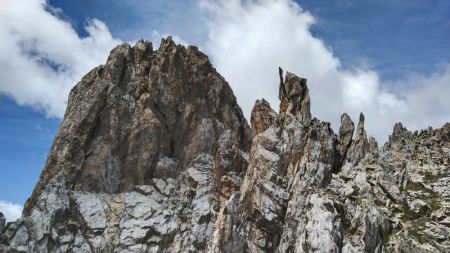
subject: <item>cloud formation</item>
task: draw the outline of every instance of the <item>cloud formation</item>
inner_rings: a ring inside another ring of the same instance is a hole
[[[1,200],[0,201],[0,212],[2,212],[3,213],[5,217],[7,222],[15,221],[17,218],[21,217],[23,207],[21,205],[12,203],[7,201]]]
[[[11,97],[20,105],[27,105],[45,111],[49,117],[62,117],[65,110],[67,97],[70,90],[79,79],[92,68],[105,61],[110,50],[120,42],[112,36],[105,24],[97,19],[93,19],[86,23],[85,29],[88,35],[84,38],[80,37],[70,24],[58,16],[59,10],[54,9],[43,0],[3,0],[0,9],[0,67],[0,92]]]
[[[379,140],[385,141],[395,122],[402,121],[411,129],[423,128],[432,125],[438,127],[450,119],[450,101],[447,97],[450,92],[450,67],[444,67],[441,72],[429,77],[413,76],[409,79],[395,83],[383,83],[376,71],[364,66],[345,69],[329,47],[320,39],[313,36],[310,30],[316,19],[293,1],[288,0],[226,1],[205,1],[201,5],[212,13],[208,26],[208,37],[205,47],[218,70],[230,83],[244,112],[248,116],[256,99],[265,97],[276,110],[278,105],[278,65],[286,70],[308,79],[311,98],[313,115],[323,120],[330,121],[335,130],[339,129],[341,113],[348,112],[354,120],[358,119],[359,112],[365,112],[368,132]]]
[[[450,65],[445,65],[436,73],[430,76],[411,75],[408,79],[393,83],[380,80],[379,74],[373,69],[364,65],[345,68],[326,43],[312,34],[311,29],[316,19],[292,0],[228,0],[224,1],[208,0],[198,0],[198,5],[188,3],[184,16],[173,15],[165,21],[173,24],[162,24],[161,33],[145,27],[132,28],[152,31],[151,38],[157,46],[160,37],[166,34],[179,35],[175,24],[190,23],[194,35],[175,36],[178,41],[193,41],[190,37],[201,38],[199,47],[208,54],[216,67],[232,86],[239,103],[248,117],[256,99],[266,98],[276,110],[278,105],[278,66],[308,79],[312,104],[312,114],[322,120],[330,121],[335,130],[339,129],[341,113],[348,112],[357,121],[359,112],[365,112],[368,132],[380,141],[385,141],[395,122],[401,121],[410,129],[426,128],[429,124],[437,128],[450,119],[450,100],[446,97],[450,92]],[[94,18],[86,24],[87,37],[80,37],[70,24],[58,15],[60,11],[51,8],[45,0],[4,0],[0,9],[0,88],[0,93],[7,94],[21,105],[27,105],[45,111],[48,116],[62,117],[65,109],[68,92],[77,81],[93,67],[104,62],[108,53],[121,40],[113,37],[105,23]],[[136,14],[141,15],[149,3],[136,4]]]

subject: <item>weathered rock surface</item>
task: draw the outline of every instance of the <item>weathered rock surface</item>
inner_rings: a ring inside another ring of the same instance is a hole
[[[412,133],[398,123],[386,144],[380,149],[375,139],[367,136],[363,113],[356,128],[347,113],[342,115],[338,134],[334,133],[329,123],[313,118],[310,112],[310,99],[306,80],[280,70],[280,108],[277,114],[265,100],[257,100],[251,116],[251,129],[247,123],[228,84],[215,70],[206,56],[196,48],[177,45],[168,37],[156,51],[149,42],[140,41],[134,47],[124,44],[115,48],[105,64],[92,70],[72,89],[66,114],[39,181],[20,219],[0,229],[0,252],[340,252],[450,252],[450,123],[441,128]]]
[[[340,164],[342,164],[347,157],[347,153],[350,147],[351,147],[353,134],[355,129],[354,127],[354,123],[353,122],[348,114],[345,113],[341,115],[341,125],[339,129],[339,146]]]
[[[0,234],[2,233],[5,227],[6,221],[6,219],[3,213],[1,211],[0,213]]]
[[[257,100],[252,111],[250,122],[251,120],[252,131],[253,135],[256,135],[264,131],[270,127],[275,126],[277,119],[277,113],[272,109],[267,101],[263,99],[259,100]]]
[[[31,197],[26,204],[22,221],[9,226],[1,240],[12,249],[33,252],[192,252],[205,250],[212,236],[219,208],[240,185],[247,166],[247,158],[251,140],[251,131],[228,84],[215,70],[206,56],[193,46],[186,47],[176,44],[169,38],[162,41],[159,49],[153,50],[151,42],[140,41],[133,47],[123,43],[112,50],[107,62],[88,73],[71,91],[66,114],[49,155],[46,165]],[[17,239],[18,231],[28,237],[20,236],[21,240]]]

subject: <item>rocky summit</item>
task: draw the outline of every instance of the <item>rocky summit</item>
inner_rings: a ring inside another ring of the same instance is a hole
[[[337,134],[329,124],[311,116],[307,80],[279,69],[279,108],[277,113],[264,99],[256,101],[249,126],[229,85],[211,64],[207,56],[194,47],[178,45],[169,37],[156,50],[148,41],[139,41],[133,46],[122,44],[113,49],[105,64],[90,71],[71,91],[66,112],[37,185],[26,204],[21,218],[4,226],[4,217],[0,218],[0,252],[291,252],[370,253],[393,252],[450,252],[450,123],[441,128],[410,132],[400,123],[396,124],[388,142],[381,147],[366,132],[364,114],[360,115],[357,124],[344,112]]]

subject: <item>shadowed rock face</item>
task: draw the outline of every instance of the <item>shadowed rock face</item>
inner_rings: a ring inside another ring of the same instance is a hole
[[[341,163],[346,159],[347,153],[347,152],[351,146],[352,142],[352,138],[354,131],[354,124],[349,115],[345,113],[341,115],[341,125],[339,129],[339,152],[341,159]]]
[[[251,131],[228,84],[215,70],[206,56],[193,46],[185,47],[175,43],[167,37],[155,51],[150,42],[139,41],[134,47],[123,43],[112,50],[107,62],[88,73],[71,91],[65,116],[50,153],[45,167],[31,198],[27,201],[23,219],[17,223],[17,229],[28,235],[26,242],[17,242],[13,233],[5,234],[3,241],[8,241],[19,250],[44,252],[51,251],[82,250],[107,252],[137,249],[180,251],[205,249],[207,240],[211,237],[217,209],[222,201],[238,188],[247,167],[246,155],[251,145]],[[191,220],[197,224],[185,226]]]
[[[86,75],[71,91],[65,117],[50,153],[48,161],[31,201],[28,202],[27,210],[33,207],[33,198],[37,197],[43,185],[57,173],[63,171],[67,186],[73,190],[93,192],[117,193],[131,190],[134,186],[148,183],[155,175],[155,170],[158,164],[163,165],[168,158],[174,162],[170,174],[175,175],[179,169],[187,167],[198,153],[215,154],[219,148],[218,140],[225,133],[230,132],[229,141],[236,145],[236,149],[249,150],[250,131],[230,87],[211,65],[207,57],[195,47],[186,48],[175,44],[170,38],[162,41],[160,48],[153,52],[152,43],[140,41],[134,47],[124,44],[117,47],[112,51],[105,65],[99,66]]]
[[[5,227],[6,219],[3,213],[0,212],[0,233],[1,235]]]
[[[386,144],[380,150],[375,140],[366,134],[362,113],[356,128],[347,113],[342,115],[338,134],[333,133],[330,124],[311,117],[309,94],[305,79],[279,69],[280,83],[280,108],[277,114],[264,99],[256,101],[249,127],[228,84],[214,69],[206,56],[195,47],[177,45],[167,37],[155,51],[151,43],[142,41],[132,47],[124,43],[112,50],[107,62],[88,73],[71,91],[66,113],[39,181],[25,208],[22,218],[3,227],[0,216],[0,252],[344,252],[447,252],[450,247],[450,190],[450,123],[437,130],[429,129],[413,133],[398,123]]]

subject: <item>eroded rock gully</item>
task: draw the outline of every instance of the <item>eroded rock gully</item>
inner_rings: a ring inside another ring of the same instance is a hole
[[[413,133],[398,123],[386,144],[379,149],[375,140],[367,135],[363,113],[356,126],[347,114],[342,114],[340,130],[335,134],[328,123],[311,117],[307,80],[279,70],[280,82],[280,105],[278,114],[265,100],[257,100],[251,116],[251,128],[247,123],[227,82],[218,74],[205,55],[195,47],[176,45],[169,36],[155,51],[150,42],[140,41],[132,47],[124,43],[112,50],[107,62],[88,73],[71,91],[66,113],[38,183],[24,210],[22,218],[0,227],[0,251],[5,252],[337,252],[449,252],[450,246],[450,123],[437,130],[429,129]]]

